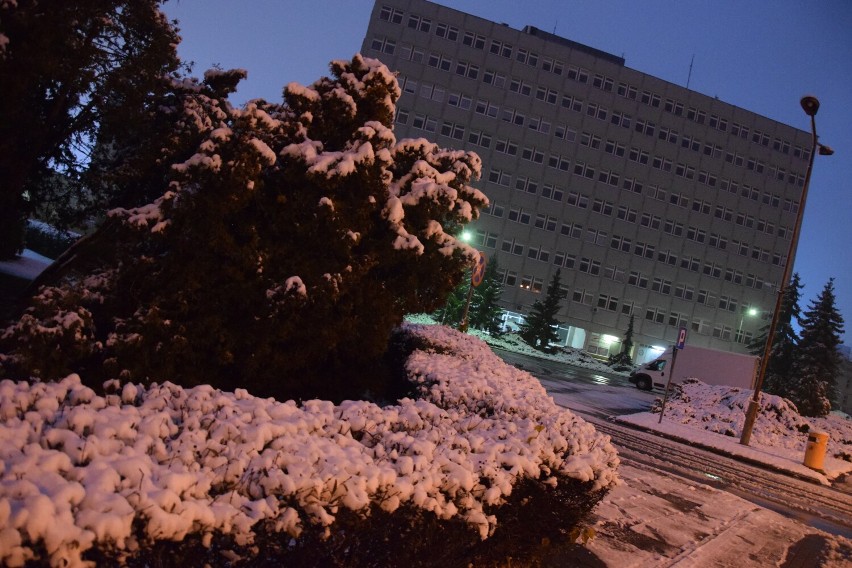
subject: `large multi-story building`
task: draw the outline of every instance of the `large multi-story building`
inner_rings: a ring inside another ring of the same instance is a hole
[[[560,313],[562,342],[602,355],[616,351],[633,315],[637,361],[645,361],[673,342],[682,326],[689,330],[688,344],[740,352],[769,320],[787,257],[810,152],[811,134],[625,66],[624,59],[529,26],[520,30],[423,0],[376,0],[361,53],[380,59],[398,74],[403,93],[398,105],[395,129],[398,137],[427,137],[445,146],[475,150],[483,160],[483,177],[478,184],[492,203],[471,227],[476,245],[490,257],[497,256],[506,288],[502,300],[508,326],[517,323],[543,293],[557,268],[568,296]]]

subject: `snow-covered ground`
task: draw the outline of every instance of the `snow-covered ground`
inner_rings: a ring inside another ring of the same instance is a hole
[[[840,413],[833,413],[824,418],[810,418],[799,415],[794,406],[780,397],[762,393],[758,415],[748,447],[739,443],[749,399],[753,396],[753,390],[712,386],[697,381],[686,383],[668,399],[662,421],[659,414],[649,412],[620,416],[618,420],[628,423],[764,464],[827,484],[842,475],[852,472],[852,420]],[[816,471],[803,465],[809,433],[815,431],[829,433],[829,440],[822,471]]]

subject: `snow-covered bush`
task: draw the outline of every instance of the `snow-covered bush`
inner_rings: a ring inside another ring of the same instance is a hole
[[[203,385],[188,390],[170,383],[141,385],[112,381],[107,395],[98,395],[75,375],[53,383],[0,381],[0,564],[19,567],[29,559],[49,560],[52,566],[82,566],[94,557],[108,563],[144,557],[175,540],[193,544],[189,561],[195,566],[251,555],[269,562],[297,560],[306,565],[388,565],[411,554],[458,554],[452,565],[490,558],[488,548],[508,543],[516,560],[520,551],[550,535],[566,534],[617,481],[618,458],[609,438],[555,403],[534,378],[503,363],[480,340],[437,326],[412,326],[403,331],[405,341],[423,346],[412,354],[406,365],[421,396],[383,407],[364,401],[287,403],[254,397],[244,390],[228,393]],[[390,526],[397,528],[383,539],[358,538]],[[397,559],[384,557],[390,549],[400,551]]]
[[[752,433],[752,440],[757,444],[794,450],[803,456],[810,430],[829,432],[827,455],[848,461],[852,460],[852,420],[832,415],[823,418],[802,416],[792,402],[780,396],[761,393],[757,417]],[[674,385],[666,404],[665,416],[667,420],[702,428],[708,431],[738,438],[743,430],[746,412],[754,390],[726,386],[708,385],[696,379],[687,379],[681,384]],[[660,412],[661,399],[656,399],[651,412]]]
[[[256,394],[290,398],[361,396],[366,388],[382,390],[371,383],[375,361],[384,353],[392,329],[400,324],[405,313],[434,310],[445,299],[478,253],[455,237],[488,200],[469,183],[479,178],[481,164],[477,154],[443,149],[423,139],[397,141],[392,131],[394,109],[401,91],[394,76],[381,62],[356,55],[352,60],[332,62],[332,75],[307,87],[292,83],[285,88],[283,105],[256,100],[237,110],[225,98],[230,89],[209,87],[223,76],[230,87],[239,77],[233,73],[209,72],[196,95],[187,94],[175,125],[178,146],[186,139],[201,139],[192,155],[172,164],[172,178],[159,199],[143,207],[113,210],[110,240],[90,238],[81,247],[97,247],[97,259],[116,269],[103,304],[86,305],[96,324],[91,349],[102,365],[88,361],[85,374],[70,352],[67,367],[80,372],[86,382],[112,378],[142,382],[166,376],[186,386],[209,384],[227,389],[246,387]],[[38,358],[26,352],[26,340],[15,342],[20,379],[32,374],[48,378]],[[370,370],[365,381],[353,378],[358,367]]]

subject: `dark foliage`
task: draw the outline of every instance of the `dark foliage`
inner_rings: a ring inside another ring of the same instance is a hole
[[[441,324],[456,328],[462,323],[467,296],[471,294],[470,304],[468,314],[468,324],[470,328],[478,329],[496,335],[500,333],[502,309],[498,306],[503,289],[499,273],[499,265],[496,255],[488,261],[484,276],[480,285],[471,291],[470,281],[471,273],[467,271],[461,282],[453,291],[448,298],[446,304],[433,313],[433,317]]]
[[[798,272],[794,273],[789,283],[785,288],[772,348],[766,370],[762,387],[766,392],[787,398],[791,398],[797,379],[794,364],[799,343],[799,339],[793,323],[801,324],[801,310],[799,304],[802,286]],[[763,357],[765,351],[769,327],[768,323],[761,332],[748,346],[752,354]]]
[[[118,212],[95,233],[75,247],[39,283],[50,284],[5,340],[7,352],[15,353],[6,371],[50,379],[72,370],[94,385],[109,377],[139,382],[168,379],[186,386],[209,383],[221,389],[247,388],[257,395],[286,398],[360,398],[385,382],[373,369],[386,350],[391,331],[406,313],[433,311],[458,283],[476,251],[452,238],[487,200],[467,183],[479,175],[479,160],[475,154],[444,150],[423,140],[396,142],[390,130],[398,87],[391,74],[377,62],[356,56],[351,62],[334,62],[333,77],[319,80],[310,89],[288,86],[283,106],[257,101],[235,110],[226,102],[242,72],[207,72],[204,84],[189,83],[178,100],[172,148],[194,148],[192,155],[177,151],[167,192],[153,204]],[[47,357],[31,338],[53,314],[73,314],[74,326],[57,330],[61,347]],[[162,171],[154,171],[152,185],[161,184]]]
[[[550,344],[558,339],[558,334],[555,328],[559,323],[556,318],[560,308],[561,301],[567,296],[567,292],[561,289],[561,278],[560,271],[558,268],[548,286],[544,300],[536,300],[524,324],[520,325],[519,336],[532,348],[545,352],[553,352]]]
[[[838,350],[844,328],[844,321],[837,309],[832,278],[804,313],[802,320],[802,331],[794,369],[798,379],[796,386],[790,397],[803,416],[825,416],[831,411],[831,402],[837,399],[836,383],[841,367],[841,355]]]
[[[136,121],[157,110],[150,99],[164,88],[164,76],[177,70],[177,31],[159,10],[158,0],[37,0],[5,1],[0,9],[0,31],[9,41],[0,51],[0,201],[0,258],[9,258],[21,251],[26,218],[36,211],[53,223],[63,227],[80,219],[79,214],[102,210],[101,195],[83,189],[81,177],[93,148],[102,140],[101,134],[134,131]]]
[[[327,535],[323,528],[303,520],[304,530],[298,539],[276,532],[269,526],[255,527],[256,539],[252,545],[240,545],[227,535],[215,534],[207,548],[196,534],[179,541],[148,541],[140,534],[144,546],[122,561],[130,568],[184,566],[278,567],[283,566],[316,567],[347,567],[352,566],[381,568],[393,566],[465,568],[469,566],[485,567],[524,566],[559,566],[579,548],[572,542],[571,531],[580,525],[606,492],[590,491],[590,484],[559,476],[556,489],[537,480],[526,480],[515,487],[509,501],[486,512],[497,516],[498,526],[493,535],[483,541],[475,530],[461,520],[442,520],[432,514],[407,505],[390,514],[373,505],[365,516],[341,507]],[[116,563],[116,552],[111,550],[95,549],[85,556],[99,565],[110,565]]]
[[[500,271],[498,259],[495,254],[488,261],[482,283],[474,289],[469,317],[469,323],[471,327],[496,335],[500,333],[502,310],[499,305],[499,301],[502,295],[503,287],[500,277]]]

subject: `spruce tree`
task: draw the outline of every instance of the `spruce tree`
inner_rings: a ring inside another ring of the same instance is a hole
[[[503,310],[498,304],[503,292],[503,286],[500,278],[499,263],[495,254],[488,262],[482,283],[474,289],[469,317],[469,322],[471,327],[493,334],[499,334],[501,327],[501,318]]]
[[[441,324],[450,327],[457,328],[461,323],[466,302],[470,287],[471,271],[468,269],[460,282],[449,295],[444,305],[440,307],[432,313],[432,317]]]
[[[825,416],[831,411],[831,402],[837,399],[836,383],[841,367],[841,356],[838,350],[844,328],[844,321],[837,309],[832,277],[818,296],[804,313],[802,320],[802,332],[794,367],[798,380],[791,398],[803,416]]]
[[[767,366],[762,387],[766,392],[787,398],[791,398],[797,379],[793,368],[799,341],[798,336],[794,327],[794,322],[801,324],[801,311],[799,303],[801,295],[802,284],[798,273],[794,273],[784,292],[769,360]],[[763,357],[769,329],[768,323],[748,346],[751,353]]]
[[[21,0],[0,3],[0,74],[0,248],[0,260],[18,254],[23,246],[23,227],[28,216],[39,209],[60,225],[77,221],[79,209],[97,208],[102,200],[83,186],[81,178],[92,150],[99,141],[100,130],[109,126],[113,132],[132,130],[133,119],[158,108],[145,102],[164,86],[163,77],[179,69],[176,47],[179,41],[177,30],[159,10],[160,0]]]
[[[537,300],[533,305],[529,314],[520,328],[519,335],[528,345],[537,350],[545,352],[553,352],[550,344],[558,339],[556,327],[559,323],[556,318],[560,308],[560,302],[567,296],[567,292],[561,289],[561,272],[558,268],[548,286],[544,300]]]
[[[444,149],[423,139],[396,140],[391,128],[400,89],[395,77],[381,62],[356,55],[351,61],[333,61],[330,75],[309,86],[287,84],[283,105],[256,100],[236,109],[226,100],[241,72],[211,72],[181,106],[183,113],[173,121],[179,143],[199,139],[193,155],[169,164],[170,179],[161,198],[141,207],[114,210],[104,228],[76,247],[74,258],[88,258],[98,266],[70,264],[54,278],[22,321],[0,336],[5,367],[15,367],[15,374],[53,379],[61,372],[77,372],[94,384],[111,376],[139,382],[170,380],[187,385],[204,383],[227,389],[248,388],[253,394],[283,398],[353,398],[382,387],[376,363],[386,350],[391,333],[406,313],[431,312],[444,302],[478,253],[455,237],[488,200],[469,183],[479,177],[481,162],[476,154]],[[83,328],[67,334],[68,347],[52,350],[49,369],[31,337],[71,312]]]

